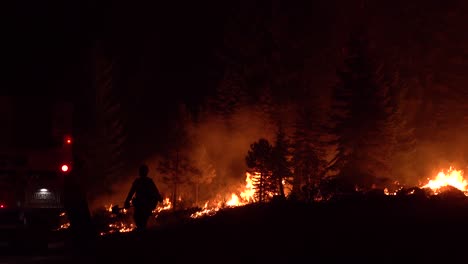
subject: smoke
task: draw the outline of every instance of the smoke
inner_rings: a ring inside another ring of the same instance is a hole
[[[260,138],[265,138],[271,141],[275,132],[275,127],[269,117],[255,108],[250,106],[241,107],[229,116],[225,116],[213,113],[205,113],[198,121],[190,120],[186,125],[188,137],[192,143],[190,148],[185,150],[185,153],[200,171],[200,175],[194,179],[193,175],[190,183],[182,188],[187,199],[191,200],[197,204],[201,205],[208,201],[221,201],[227,199],[233,193],[238,193],[245,185],[245,173],[247,168],[245,162],[245,157],[251,145]],[[169,186],[163,186],[162,192],[170,193]],[[155,166],[154,161],[152,166]]]
[[[118,178],[122,180],[120,180],[110,183],[109,189],[111,189],[106,193],[102,193],[98,195],[88,195],[89,205],[90,211],[93,213],[104,208],[108,208],[112,205],[118,205],[123,208],[125,199],[131,187],[133,181],[137,176],[138,171],[136,167],[133,171],[127,171],[121,174],[123,176]],[[151,171],[149,176],[153,178]]]
[[[204,186],[203,193],[203,197],[216,197],[224,194],[229,195],[233,192],[238,191],[239,187],[245,186],[245,173],[247,168],[245,162],[245,157],[252,143],[262,138],[272,141],[275,131],[275,127],[269,118],[263,114],[258,112],[255,108],[246,106],[240,109],[227,118],[213,114],[208,115],[199,122],[190,126],[189,133],[191,137],[196,142],[195,147],[190,153],[195,160],[200,160],[200,163],[209,164],[213,167],[215,173],[211,183]]]
[[[197,122],[192,119],[186,121],[185,127],[190,144],[182,149],[180,155],[188,157],[192,165],[198,169],[199,174],[181,175],[182,178],[190,178],[178,186],[178,198],[190,202],[185,206],[203,206],[205,202],[214,201],[222,201],[228,199],[232,193],[239,193],[245,185],[246,170],[245,157],[252,143],[261,138],[273,141],[276,127],[268,116],[250,105],[240,108],[228,117],[212,113],[206,113]],[[133,181],[137,176],[137,167],[123,174],[123,180],[113,183],[109,194],[100,196],[89,203],[92,210],[100,209],[111,204],[117,204],[122,206]],[[150,169],[149,176],[153,179],[161,193],[165,197],[171,197],[173,190],[173,184],[163,180],[169,175],[163,175],[158,169],[160,162],[165,158],[158,152],[141,162],[148,165]],[[186,173],[182,169],[181,174]]]

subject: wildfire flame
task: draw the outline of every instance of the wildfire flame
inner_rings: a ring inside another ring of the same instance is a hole
[[[239,197],[235,194],[234,193],[231,195],[231,199],[227,202],[226,203],[227,206],[238,206],[240,203]]]
[[[252,173],[246,172],[245,177],[245,184],[236,192],[231,193],[230,196],[220,196],[217,200],[211,201],[207,201],[202,209],[190,215],[191,218],[198,218],[204,216],[211,216],[217,213],[220,209],[228,207],[235,207],[245,205],[249,203],[255,202],[255,192],[254,181],[262,175],[257,172]],[[111,217],[115,221],[107,226],[111,229],[107,232],[102,232],[99,234],[104,235],[117,232],[131,232],[136,227],[132,224],[127,224],[122,221],[116,221],[117,219],[114,214],[113,209],[114,205],[105,206],[106,211],[112,214]],[[173,208],[170,198],[165,198],[161,204],[152,212],[156,219],[161,211],[168,210]],[[290,186],[283,179],[283,186],[286,186],[285,190],[285,194],[289,193]],[[123,209],[119,212],[122,214],[127,214],[127,209]],[[272,192],[267,194],[271,197],[277,194]],[[178,200],[183,199],[180,196]]]
[[[250,203],[254,202],[254,197],[255,191],[253,181],[256,177],[260,177],[260,173],[255,172],[253,175],[246,171],[245,187],[244,185],[238,196],[236,193],[232,193],[229,199],[225,203],[221,202],[217,202],[215,207],[208,208],[208,202],[206,202],[202,210],[194,213],[189,217],[194,218],[198,218],[204,216],[211,216],[217,213],[221,208],[226,207],[235,207],[244,205]]]
[[[153,213],[158,213],[162,211],[171,209],[172,208],[172,204],[169,198],[165,198],[162,203],[161,205],[157,206],[157,207],[154,211],[153,209]]]
[[[240,194],[241,197],[245,202],[250,203],[254,201],[254,197],[255,191],[254,187],[253,182],[254,177],[260,177],[260,173],[256,172],[255,171],[254,176],[248,172],[246,172],[246,184],[244,189]]]
[[[446,186],[451,186],[456,188],[466,193],[468,191],[467,186],[468,186],[468,182],[464,179],[462,170],[457,170],[451,167],[446,171],[448,172],[441,171],[438,173],[435,179],[429,181],[423,188],[429,188],[433,190],[436,195],[439,189]]]

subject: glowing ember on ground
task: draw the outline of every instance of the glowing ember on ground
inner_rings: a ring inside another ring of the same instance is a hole
[[[67,229],[70,227],[70,223],[68,222],[64,224],[61,224],[59,228],[56,229],[56,231],[60,230]]]
[[[121,222],[117,222],[119,223],[109,224],[109,228],[111,228],[111,230],[109,230],[108,234],[117,232],[122,233],[130,232],[135,229],[135,228],[134,224],[128,224]],[[101,233],[101,235],[107,234],[105,233]]]
[[[385,188],[384,190],[384,194],[387,195],[396,195],[396,193],[394,192],[389,192],[388,188]]]
[[[194,218],[199,218],[203,216],[212,216],[216,214],[220,209],[219,207],[214,207],[216,208],[205,208],[202,210],[194,213],[189,217]]]
[[[109,206],[105,206],[107,212],[108,211],[110,213],[114,213],[114,207],[116,207],[119,212],[119,213],[124,214],[125,214],[129,211],[125,208],[119,208],[118,205],[116,205],[110,204]]]
[[[461,170],[457,170],[450,167],[448,171],[444,172],[445,171],[440,171],[434,180],[429,180],[429,183],[423,186],[423,188],[428,188],[432,189],[437,195],[438,190],[443,187],[447,186],[451,186],[456,188],[466,193],[468,191],[467,188],[468,183],[463,177],[463,171]]]

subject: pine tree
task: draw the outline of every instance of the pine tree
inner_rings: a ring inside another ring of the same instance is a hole
[[[110,191],[111,184],[120,179],[125,163],[124,151],[128,132],[126,126],[125,112],[120,102],[119,95],[116,85],[116,79],[117,63],[115,57],[111,54],[106,54],[102,45],[97,47],[95,54],[95,96],[94,113],[95,117],[94,121],[96,130],[88,132],[82,139],[81,143],[87,147],[83,147],[82,157],[90,171],[88,175],[99,175],[99,179],[93,183],[103,190]]]
[[[271,160],[272,179],[275,183],[277,187],[276,190],[279,194],[281,198],[285,199],[285,194],[283,181],[287,181],[292,174],[290,158],[291,158],[290,145],[289,141],[286,137],[285,133],[280,125],[277,131],[275,143],[272,149]]]
[[[256,195],[257,201],[262,202],[266,200],[271,192],[274,191],[275,183],[272,179],[271,162],[272,151],[272,147],[268,140],[261,138],[256,142],[251,145],[246,158],[246,163],[248,168],[253,175],[258,175],[258,177],[254,177],[254,186],[256,191]]]
[[[388,170],[387,153],[392,147],[388,142],[388,131],[384,131],[389,115],[388,86],[383,82],[381,74],[367,55],[368,48],[363,35],[358,33],[352,36],[348,45],[347,57],[345,61],[345,68],[338,72],[339,82],[334,88],[334,97],[332,117],[333,126],[332,133],[335,137],[336,154],[330,163],[329,169],[339,171],[339,176],[348,184],[354,184],[362,186],[370,186],[382,170]]]
[[[190,178],[198,177],[201,172],[196,166],[194,161],[189,154],[192,142],[190,140],[187,128],[191,121],[191,116],[184,105],[180,105],[178,117],[172,126],[172,130],[170,131],[169,142],[166,147],[166,151],[162,154],[161,159],[158,165],[158,171],[165,176],[163,176],[163,182],[172,188],[172,204],[174,210],[178,209],[178,199],[183,187],[187,187],[187,185],[191,183]]]
[[[389,76],[390,99],[391,99],[389,103],[391,110],[384,128],[387,133],[388,144],[393,147],[389,150],[390,162],[389,177],[394,178],[412,180],[407,176],[417,177],[417,165],[419,162],[417,159],[417,142],[415,134],[415,128],[411,126],[409,118],[404,114],[405,106],[404,106],[409,87],[400,77],[398,73]]]
[[[221,81],[217,87],[215,97],[211,100],[210,104],[210,112],[214,113],[221,117],[227,123],[235,112],[239,111],[239,109],[247,104],[247,96],[244,90],[246,85],[243,83],[242,76],[232,68],[227,68]]]
[[[319,181],[324,174],[326,165],[325,156],[324,144],[322,140],[322,136],[323,132],[321,128],[321,123],[318,116],[319,112],[315,109],[316,105],[310,103],[299,107],[295,123],[295,129],[293,137],[293,159],[292,159],[294,175],[293,184],[293,193],[297,198],[301,198],[302,186],[306,186],[310,187]]]
[[[208,155],[206,147],[202,146],[199,146],[195,155],[196,157],[195,163],[197,169],[200,173],[195,174],[191,181],[195,186],[195,203],[197,206],[200,199],[200,190],[203,185],[207,186],[211,184],[216,177],[216,170],[212,163],[212,161]]]

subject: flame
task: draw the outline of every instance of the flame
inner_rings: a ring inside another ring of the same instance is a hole
[[[105,211],[109,213],[110,213],[110,218],[113,219],[113,222],[107,225],[109,229],[110,230],[103,231],[99,233],[102,236],[118,232],[119,233],[124,233],[133,231],[136,227],[133,223],[128,223],[124,220],[120,219],[121,220],[115,221],[120,217],[116,217],[113,213],[113,212],[112,208],[115,206],[112,204],[108,205],[105,205]],[[161,204],[157,206],[155,210],[152,211],[153,214],[156,215],[162,211],[171,209],[172,208],[172,204],[169,198],[165,198]],[[124,208],[123,208],[119,210],[121,214],[127,214],[128,210]]]
[[[203,216],[212,216],[216,214],[220,209],[220,207],[216,207],[212,208],[205,208],[200,211],[198,211],[190,215],[192,216],[189,217],[194,218],[199,218]]]
[[[245,201],[248,203],[253,202],[254,200],[255,188],[254,190],[253,179],[255,177],[260,177],[260,173],[256,172],[255,171],[254,176],[248,172],[246,172],[246,184],[243,191],[240,193],[240,197]]]
[[[172,204],[170,200],[170,198],[165,198],[162,203],[162,204],[157,206],[155,210],[153,210],[153,213],[158,213],[162,211],[171,209],[172,208]]]
[[[217,213],[221,208],[226,207],[235,207],[244,205],[255,201],[254,198],[255,191],[253,181],[256,177],[260,177],[260,173],[256,172],[255,171],[253,175],[246,171],[245,187],[244,185],[238,195],[235,193],[231,193],[230,198],[225,202],[222,201],[212,202],[216,205],[208,209],[209,202],[206,202],[203,209],[190,215],[191,218],[198,218],[204,216],[211,216]]]
[[[232,193],[231,198],[227,203],[226,201],[226,205],[229,206],[239,206],[241,203],[238,196],[236,194]]]
[[[228,197],[221,195],[216,201],[206,201],[202,209],[190,215],[191,218],[198,218],[204,216],[211,216],[217,213],[221,209],[227,207],[235,207],[244,205],[255,202],[255,191],[254,180],[262,175],[258,172],[250,173],[246,171],[245,178],[245,184],[236,192],[231,193]],[[117,232],[131,232],[134,228],[133,224],[127,225],[122,222],[114,222],[113,224],[109,224],[110,231],[106,232],[101,232],[101,235]],[[154,217],[158,218],[158,213],[173,208],[170,198],[165,198],[162,203],[153,210]],[[283,179],[283,186],[285,186],[285,195],[291,187],[287,184],[286,179]],[[112,213],[114,205],[110,204],[109,206],[105,205],[106,211]],[[268,193],[268,196],[272,197],[278,193]],[[123,214],[127,213],[127,209],[123,209]],[[178,199],[179,201],[183,198],[179,195]]]
[[[448,172],[441,171],[437,174],[436,178],[432,180],[429,179],[429,182],[422,188],[429,188],[433,190],[436,195],[440,188],[447,186],[451,186],[456,188],[464,192],[468,192],[467,185],[468,187],[468,182],[464,179],[462,170],[457,170],[451,167],[446,171]]]

